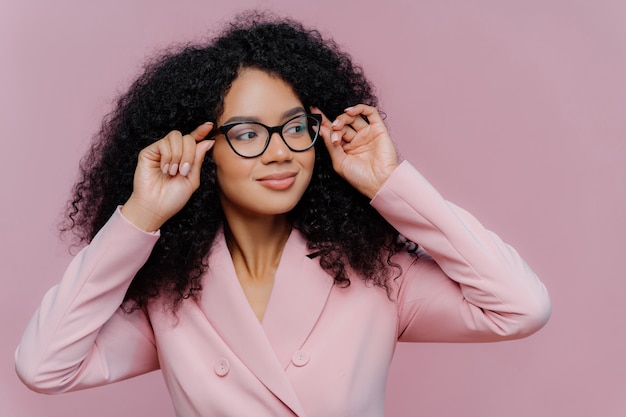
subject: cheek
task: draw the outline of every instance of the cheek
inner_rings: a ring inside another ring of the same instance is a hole
[[[302,188],[301,192],[303,193],[310,185],[314,170],[316,160],[314,152],[305,151],[306,152],[297,156],[298,161],[297,162],[301,169],[302,178],[303,182],[300,182]]]
[[[233,202],[237,205],[241,204],[241,201],[245,201],[246,196],[250,195],[249,183],[248,183],[247,178],[242,172],[235,169],[229,165],[220,165],[216,164],[216,181],[218,192],[222,205],[225,204],[224,199],[228,201]]]
[[[228,195],[237,194],[236,190],[240,190],[246,180],[245,169],[241,168],[238,169],[236,165],[230,164],[223,161],[217,162],[216,160],[215,167],[215,182],[220,193]]]
[[[246,171],[245,167],[238,167],[232,164],[223,164],[216,163],[216,173],[217,183],[220,189],[229,188],[237,188],[237,183],[247,178]]]
[[[301,165],[306,169],[313,171],[316,160],[316,155],[315,148],[311,148],[310,150],[306,151],[302,154],[301,153],[302,158],[300,161]]]
[[[316,161],[316,155],[314,151],[308,156],[306,163],[305,161],[305,165],[307,168],[309,172],[309,178],[311,178],[315,167]]]
[[[247,177],[250,170],[249,164],[247,160],[242,160],[235,155],[226,143],[216,143],[213,150],[213,160],[216,167],[216,171],[217,183],[220,189],[223,189],[225,185],[227,186]]]

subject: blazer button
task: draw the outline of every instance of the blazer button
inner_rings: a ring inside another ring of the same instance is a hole
[[[229,361],[225,358],[220,358],[216,363],[214,367],[214,371],[218,376],[222,377],[228,374],[230,367]]]
[[[309,355],[306,351],[300,350],[294,353],[292,357],[292,362],[295,366],[300,367],[304,366],[305,365],[309,362]]]

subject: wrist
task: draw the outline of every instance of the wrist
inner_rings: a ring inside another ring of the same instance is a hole
[[[367,196],[371,201],[378,192],[384,185],[395,170],[399,164],[395,163],[396,164],[391,164],[385,167],[385,169],[377,173],[374,179],[363,185],[363,189],[362,193]]]
[[[135,199],[131,196],[127,202],[120,208],[121,214],[130,222],[143,231],[151,233],[160,229],[164,222],[155,212],[145,205]]]

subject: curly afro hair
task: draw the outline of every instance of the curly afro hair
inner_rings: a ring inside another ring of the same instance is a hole
[[[118,100],[114,109],[105,119],[89,151],[81,162],[81,177],[75,185],[62,231],[72,231],[81,243],[89,243],[114,212],[131,194],[135,167],[139,151],[172,130],[188,132],[207,120],[216,120],[222,111],[223,99],[242,68],[257,68],[281,78],[291,85],[305,107],[317,106],[331,119],[342,113],[346,107],[359,103],[377,106],[377,99],[361,68],[331,40],[295,21],[253,12],[238,16],[223,32],[205,44],[189,44],[169,49],[148,64],[142,74]],[[390,259],[399,249],[398,233],[369,205],[369,200],[353,188],[334,171],[323,140],[316,143],[316,161],[312,180],[301,200],[288,216],[293,226],[307,239],[309,248],[318,256],[320,264],[340,286],[349,286],[352,270],[372,285],[381,287],[390,294],[389,279],[395,266]],[[215,165],[208,155],[202,167],[200,186],[183,209],[162,226],[161,235],[147,262],[134,278],[127,292],[125,301],[133,300],[141,309],[157,297],[165,299],[174,308],[187,297],[195,298],[201,290],[201,277],[210,262],[209,253],[213,240],[225,221],[219,202]]]

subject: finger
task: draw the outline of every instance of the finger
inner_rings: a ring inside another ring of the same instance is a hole
[[[347,142],[351,141],[356,135],[356,131],[350,126],[345,126],[339,129],[334,127],[330,120],[317,108],[311,106],[311,111],[318,114],[322,115],[322,125],[320,130],[320,134],[327,139],[328,139],[333,143],[338,144],[342,139]]]
[[[183,136],[183,155],[179,169],[180,175],[187,176],[191,171],[192,166],[197,163],[198,146],[207,136],[213,129],[213,122],[206,122],[197,127],[190,134]],[[207,146],[205,143],[200,149],[201,152],[206,147],[202,154],[202,159],[204,159],[204,153],[214,145]]]
[[[367,119],[367,122],[364,118],[363,120],[366,124],[369,120],[369,124],[378,123],[384,123],[382,118],[377,108],[367,105],[363,104],[359,104],[345,109],[346,114],[354,116],[359,115],[365,116]]]
[[[154,148],[150,149],[152,152],[156,154],[159,159],[159,162],[161,170],[166,175],[169,171],[172,155],[169,139],[170,132],[168,135],[154,144]]]
[[[196,150],[196,142],[194,138],[190,135],[185,135],[182,139],[182,153],[179,165],[179,173],[184,176],[188,174],[191,168],[192,163],[194,162]]]
[[[330,136],[332,132],[332,123],[320,109],[316,107],[311,107],[310,110],[312,113],[321,115],[322,117],[322,124],[320,128],[320,134],[323,138],[325,140],[329,140],[330,142]]]
[[[208,122],[196,128],[196,129],[189,134],[184,136],[178,131],[172,131],[167,137],[171,154],[168,168],[165,172],[172,176],[181,173],[184,177],[188,174],[191,168],[195,155],[196,142],[203,139],[211,131],[213,124]]]
[[[190,133],[188,134],[197,142],[198,142],[206,138],[209,133],[210,133],[214,126],[215,125],[211,122],[205,122]]]
[[[344,127],[348,126],[355,121],[356,117],[353,115],[349,115],[345,113],[341,113],[332,123],[332,127],[333,129],[338,131],[343,129]]]
[[[355,137],[357,132],[369,126],[365,118],[359,114],[353,115],[349,115],[345,113],[337,117],[337,118],[332,124],[333,131],[338,132],[338,134],[334,136],[341,137],[344,141],[349,142]]]
[[[187,176],[191,170],[192,165],[195,163],[197,155],[197,144],[205,138],[209,134],[213,127],[213,123],[208,122],[199,126],[193,131],[183,137],[183,149],[179,169],[180,175]]]
[[[311,112],[322,115],[322,125],[320,129],[320,133],[323,139],[327,149],[330,155],[334,166],[336,167],[340,165],[340,161],[345,157],[345,153],[340,145],[340,138],[334,136],[334,133],[331,122],[320,109],[311,106]]]
[[[357,135],[357,131],[349,125],[338,131],[334,131],[332,135],[338,135],[341,141],[348,143],[352,141],[356,136]]]
[[[206,153],[212,148],[215,143],[215,140],[205,140],[198,142],[195,148],[195,153],[193,163],[187,176],[192,179],[194,183],[199,184],[199,180],[200,176],[201,168],[205,158]]]
[[[171,154],[169,166],[167,173],[172,176],[176,175],[178,172],[180,164],[183,151],[183,137],[180,131],[172,131],[167,135],[166,139],[169,145],[170,154]]]
[[[358,131],[365,128],[369,126],[369,124],[366,118],[361,114],[360,114],[356,116],[355,115],[354,121],[349,125],[356,131]]]

